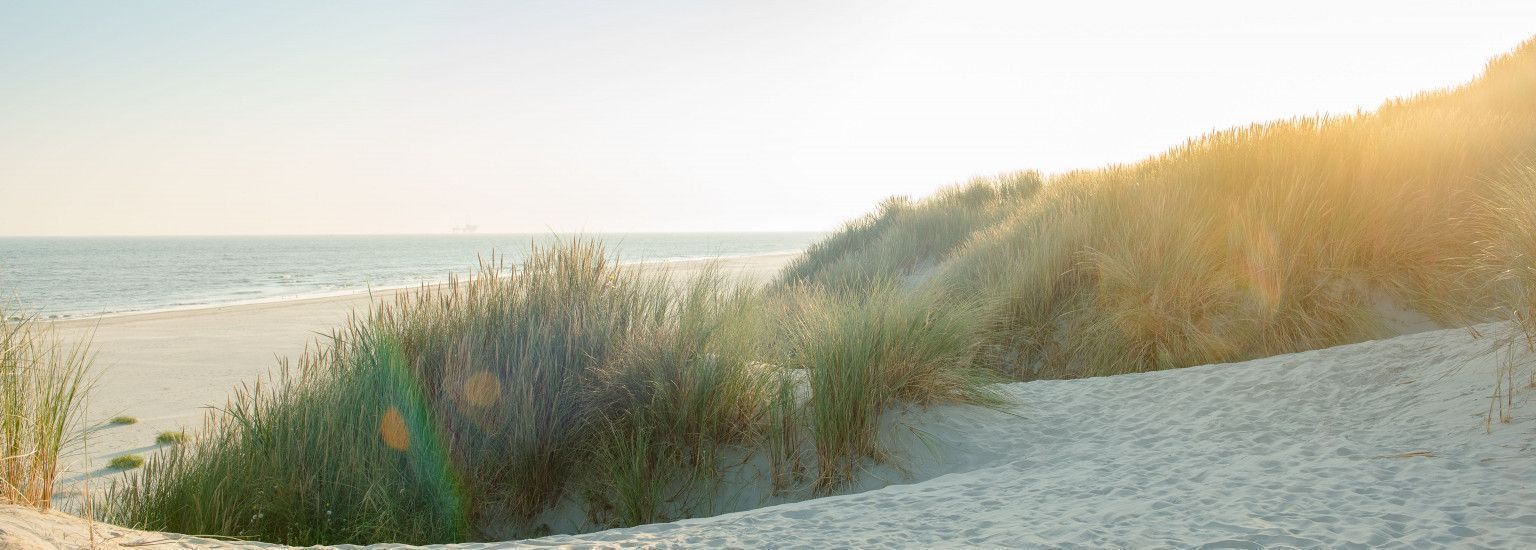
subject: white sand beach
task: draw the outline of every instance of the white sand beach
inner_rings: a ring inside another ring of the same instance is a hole
[[[1506,354],[1508,325],[1490,324],[1467,329],[1450,329],[1245,362],[1103,378],[1015,383],[1001,386],[1012,405],[1003,411],[951,406],[903,414],[904,433],[922,432],[925,446],[907,437],[908,477],[885,488],[699,519],[524,541],[440,546],[460,549],[534,547],[1107,547],[1532,547],[1536,540],[1536,462],[1528,458],[1536,438],[1532,403],[1518,403],[1512,422],[1484,425],[1496,368],[1507,360],[1530,361],[1533,355],[1520,344],[1514,357]],[[86,522],[59,513],[43,514],[12,507],[0,512],[0,546],[75,548],[91,544]],[[150,543],[168,547],[271,547],[267,545],[216,541],[97,525],[94,544],[106,548]]]
[[[124,315],[57,322],[55,326],[67,340],[92,337],[99,379],[89,401],[87,415],[88,439],[72,452],[69,470],[61,474],[65,497],[82,489],[88,476],[94,484],[108,483],[119,472],[106,468],[108,460],[123,454],[148,454],[161,446],[154,441],[161,431],[197,430],[208,407],[222,407],[232,387],[254,382],[278,366],[279,357],[295,358],[310,344],[346,321],[351,312],[368,308],[369,294],[354,295]],[[707,260],[646,263],[646,268],[663,270],[680,278],[714,265],[724,275],[744,281],[765,281],[798,254],[782,253]],[[138,419],[135,425],[111,425],[108,420],[120,415]],[[390,300],[400,289],[373,292],[373,300]]]

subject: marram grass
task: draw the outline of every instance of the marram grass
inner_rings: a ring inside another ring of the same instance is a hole
[[[1466,278],[1478,285],[1469,291],[1489,298],[1488,305],[1492,308],[1491,317],[1511,319],[1519,330],[1513,335],[1495,335],[1510,340],[1496,374],[1486,419],[1490,430],[1495,422],[1506,423],[1511,421],[1521,393],[1536,388],[1536,363],[1528,353],[1536,350],[1536,163],[1515,167],[1497,178],[1492,195],[1481,203],[1475,216],[1470,222],[1488,237],[1480,243],[1471,265],[1479,276]]]
[[[1386,103],[1378,112],[1280,121],[1212,133],[1139,163],[1041,177],[1028,173],[960,186],[923,201],[895,200],[818,244],[784,274],[784,282],[858,290],[876,279],[932,289],[954,298],[985,303],[990,324],[988,344],[997,369],[1020,378],[1063,378],[1117,374],[1239,360],[1360,341],[1387,334],[1382,307],[1414,310],[1447,324],[1488,317],[1493,309],[1528,303],[1521,290],[1524,235],[1533,211],[1528,189],[1511,190],[1536,152],[1536,41],[1490,63],[1484,75],[1467,85]]]
[[[819,468],[840,472],[881,455],[871,452],[881,413],[898,402],[929,403],[980,401],[986,379],[968,361],[978,344],[961,311],[939,311],[934,304],[890,297],[848,310],[836,299],[798,309],[779,307],[783,299],[709,273],[684,281],[617,265],[595,244],[578,242],[535,251],[514,271],[492,264],[472,279],[410,293],[354,322],[263,383],[241,388],[198,436],[164,450],[111,489],[100,509],[108,521],[145,529],[220,535],[291,544],[438,542],[536,535],[548,532],[551,510],[577,508],[592,528],[668,520],[707,512],[724,471],[745,455],[766,454],[778,489],[813,484],[822,491],[837,485],[814,474]],[[834,318],[839,337],[822,343],[809,331],[788,342],[781,313],[805,317],[808,324]],[[858,364],[865,376],[818,383],[845,364],[817,359],[833,346],[849,346],[837,356]],[[855,426],[823,410],[840,402],[857,413]],[[867,332],[881,338],[873,346],[860,340]],[[801,450],[809,437],[815,454]]]
[[[939,308],[932,297],[885,287],[871,290],[866,297],[840,294],[814,297],[822,302],[822,311],[802,318],[791,364],[808,372],[810,394],[807,411],[818,467],[817,488],[824,491],[838,488],[851,481],[865,460],[883,462],[888,455],[876,437],[883,412],[897,403],[964,402],[982,404],[997,402],[987,388],[997,378],[979,365],[977,354],[982,351],[983,319],[979,310],[962,303],[949,303]]]
[[[916,276],[940,263],[977,231],[997,224],[1006,219],[1040,189],[1042,179],[1038,172],[1019,172],[987,178],[977,178],[965,184],[944,190],[932,197],[917,201],[904,197],[894,197],[881,204],[877,212],[849,222],[842,230],[811,246],[784,270],[780,278],[784,283],[811,282],[842,289],[854,289],[873,284],[898,282]]]
[[[38,325],[29,317],[14,317],[0,310],[0,503],[18,504],[46,510],[50,507],[60,466],[60,457],[73,447],[74,435],[79,432],[85,398],[92,381],[90,374],[91,357],[88,342],[68,343],[61,340],[47,327]]]

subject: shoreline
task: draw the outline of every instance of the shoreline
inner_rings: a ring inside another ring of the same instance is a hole
[[[80,313],[58,314],[54,317],[36,317],[33,321],[62,328],[67,325],[135,316],[146,316],[231,308],[320,300],[338,300],[363,297],[373,293],[392,295],[402,290],[412,290],[424,287],[445,284],[449,280],[437,280],[406,284],[397,284],[355,289],[284,295],[200,304],[93,313]],[[803,253],[803,249],[759,253],[750,253],[691,258],[631,260],[618,260],[617,264],[624,267],[639,267],[652,268],[658,266],[668,268],[702,266],[711,263],[720,263],[726,269],[732,263],[768,261],[783,258],[785,262]],[[475,274],[470,272],[458,275],[460,279]]]
[[[98,486],[122,473],[105,467],[112,458],[128,454],[148,456],[166,445],[155,443],[156,435],[167,430],[194,432],[201,428],[207,408],[223,406],[232,388],[256,381],[272,373],[282,359],[293,359],[360,309],[423,286],[417,285],[331,296],[307,297],[253,303],[125,313],[74,319],[38,320],[68,342],[90,339],[97,382],[91,392],[83,427],[89,439],[62,459],[59,493],[66,500],[80,491],[87,478]],[[800,252],[717,258],[626,263],[674,275],[688,275],[713,264],[725,276],[744,282],[765,282]],[[135,424],[113,425],[108,420],[121,415],[136,418]]]

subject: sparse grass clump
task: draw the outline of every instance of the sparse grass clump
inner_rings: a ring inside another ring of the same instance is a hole
[[[165,431],[158,434],[155,439],[156,444],[180,444],[185,443],[188,437],[185,431]]]
[[[109,420],[109,425],[132,425],[138,423],[139,420],[135,417],[129,416],[116,416]]]
[[[79,429],[83,403],[91,382],[89,374],[91,360],[88,343],[64,343],[50,329],[36,325],[30,317],[9,316],[0,310],[0,503],[17,504],[46,510],[50,507],[60,456],[71,444],[70,434]]]
[[[1485,287],[1477,289],[1492,297],[1499,316],[1515,319],[1526,333],[1536,339],[1536,163],[1511,169],[1496,179],[1493,192],[1483,203],[1474,220],[1487,236],[1475,258],[1475,267],[1483,275],[1476,280],[1487,281]]]
[[[1536,165],[1523,165],[1510,170],[1494,180],[1494,191],[1471,220],[1487,236],[1472,259],[1472,271],[1479,276],[1467,278],[1479,284],[1470,292],[1488,298],[1490,317],[1511,320],[1520,331],[1506,337],[1509,341],[1496,376],[1487,417],[1490,430],[1493,422],[1511,422],[1518,393],[1536,386],[1536,367],[1528,353],[1536,350]]]
[[[129,454],[127,455],[122,455],[112,458],[109,462],[109,468],[117,470],[129,470],[138,468],[144,464],[144,457],[137,455]]]

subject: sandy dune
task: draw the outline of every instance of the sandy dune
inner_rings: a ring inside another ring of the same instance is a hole
[[[906,423],[926,434],[937,455],[912,445],[912,482],[870,491],[679,522],[517,542],[455,545],[456,549],[544,546],[1059,547],[1465,547],[1520,548],[1536,544],[1536,402],[1515,410],[1514,422],[1483,429],[1495,367],[1508,357],[1495,351],[1504,324],[1476,328],[1447,330],[1239,363],[1106,378],[1009,384],[1003,387],[1016,406],[1007,411],[946,407],[906,414]],[[68,530],[79,541],[84,522],[15,511],[26,519],[0,523],[9,536],[26,537],[33,524]],[[118,530],[117,541],[163,540],[166,535]],[[227,544],[179,539],[176,545]]]
[[[88,422],[93,427],[83,449],[76,449],[69,471],[62,476],[66,484],[77,486],[89,476],[96,483],[109,482],[116,472],[104,468],[114,455],[154,452],[156,434],[170,430],[193,430],[200,426],[207,407],[223,405],[232,386],[252,382],[278,365],[277,357],[295,357],[314,339],[346,321],[353,309],[366,310],[370,300],[367,294],[116,316],[55,323],[61,335],[75,340],[93,333],[100,379],[89,401]],[[772,254],[715,260],[666,262],[654,266],[680,277],[690,275],[713,263],[727,275],[750,281],[766,280],[798,254]],[[120,414],[135,417],[140,423],[122,426],[106,424],[109,419]],[[390,299],[398,290],[375,291],[373,299]]]
[[[1465,329],[1440,331],[1243,363],[1094,379],[1024,383],[1006,386],[1020,417],[1011,419],[937,413],[920,422],[931,433],[941,433],[951,453],[971,456],[968,470],[918,483],[704,519],[532,541],[536,544],[628,544],[868,546],[1127,547],[1322,547],[1441,546],[1536,547],[1536,429],[1530,404],[1517,412],[1515,421],[1485,433],[1483,422],[1496,363],[1504,359],[1491,338],[1473,339]],[[1493,335],[1501,328],[1490,324],[1479,331]]]

